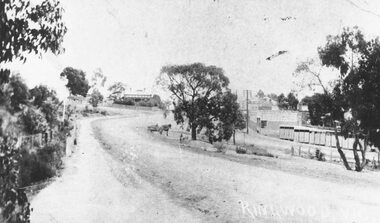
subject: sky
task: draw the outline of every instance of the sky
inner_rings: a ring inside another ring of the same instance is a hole
[[[57,56],[50,53],[44,54],[41,59],[31,55],[25,64],[13,63],[12,69],[19,72],[30,87],[43,83],[56,90],[61,98],[69,95],[64,86],[65,82],[59,79],[59,75],[65,67],[70,66],[85,71],[89,79],[97,68],[101,68],[108,79],[108,84],[117,81],[125,82],[132,89],[146,89],[154,92],[158,90],[155,81],[162,66],[172,64],[187,64],[197,62],[222,67],[230,80],[230,88],[239,92],[246,88],[255,93],[261,89],[266,93],[286,93],[295,88],[293,73],[298,63],[307,59],[317,57],[317,48],[325,44],[327,35],[335,35],[340,33],[344,27],[358,26],[369,39],[380,35],[380,2],[367,0],[244,0],[237,1],[229,0],[163,0],[159,1],[137,0],[62,0],[62,4],[65,10],[64,18],[68,31],[64,39],[65,53]],[[279,51],[289,52],[269,60],[265,59]],[[327,78],[333,76],[334,71],[330,71]]]

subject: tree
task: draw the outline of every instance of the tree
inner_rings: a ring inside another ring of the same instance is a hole
[[[24,131],[29,134],[35,134],[45,132],[48,128],[48,124],[46,120],[45,116],[40,110],[33,107],[31,107],[22,113],[21,117],[22,123],[24,127]]]
[[[73,67],[66,67],[60,75],[62,79],[67,79],[67,83],[66,86],[69,90],[72,95],[80,95],[84,97],[86,97],[87,93],[90,88],[88,81],[86,78],[86,74],[81,70],[72,68]]]
[[[288,105],[288,109],[293,110],[297,110],[297,107],[299,102],[298,100],[292,92],[290,92],[287,96],[286,100]]]
[[[64,50],[60,47],[67,29],[62,20],[63,9],[58,1],[54,0],[45,0],[31,3],[29,0],[8,0],[0,2],[0,64],[11,62],[17,59],[25,62],[28,54],[32,53],[41,55],[42,52],[50,51],[57,55]],[[19,169],[20,151],[15,147],[14,132],[8,129],[1,129],[0,148],[0,166],[0,200],[1,222],[29,222],[30,212],[28,200],[24,190],[19,188],[17,177]],[[4,69],[0,68],[0,105],[5,105],[6,111],[2,111],[3,114],[0,118],[1,127],[7,126],[3,123],[10,123],[8,112],[17,112],[21,110],[20,105],[26,102],[25,85],[17,85],[9,86],[10,77],[11,73],[9,69]],[[12,91],[17,93],[12,95]],[[13,98],[13,102],[9,98]]]
[[[99,103],[101,103],[103,100],[103,95],[96,89],[94,89],[92,93],[90,95],[89,102],[93,107],[97,107]]]
[[[11,62],[17,59],[25,62],[27,54],[33,53],[41,55],[41,52],[51,51],[55,54],[60,54],[63,50],[61,46],[65,34],[67,30],[62,20],[63,9],[58,0],[44,0],[38,3],[32,3],[28,0],[9,0],[0,2],[0,25],[1,29],[0,36],[0,44],[1,48],[0,57],[0,63],[4,63]],[[9,70],[0,69],[0,83],[7,82],[10,73]]]
[[[92,81],[91,86],[92,88],[96,87],[100,88],[98,87],[104,87],[105,84],[107,80],[107,78],[103,73],[102,69],[101,68],[97,68],[94,73],[93,78],[92,76],[91,83]]]
[[[353,153],[355,161],[355,171],[361,171],[367,163],[365,156],[368,143],[372,144],[376,146],[380,146],[380,134],[377,129],[380,129],[380,94],[379,90],[380,82],[379,74],[380,70],[380,63],[377,61],[380,56],[380,44],[377,38],[369,41],[365,40],[364,36],[356,26],[353,29],[345,28],[341,34],[334,36],[328,36],[326,45],[318,48],[319,56],[323,66],[336,68],[339,72],[333,92],[326,91],[324,97],[329,98],[331,106],[325,106],[332,121],[335,121],[341,128],[340,133],[335,127],[336,146],[342,160],[346,169],[351,170],[350,166],[338,140],[338,135],[354,138],[353,149]],[[363,146],[360,139],[364,140]],[[357,153],[360,152],[361,156]]]
[[[29,90],[27,86],[24,81],[19,74],[16,74],[11,76],[9,81],[8,88],[10,94],[8,99],[10,103],[8,109],[11,113],[18,112],[22,110],[22,106],[27,104],[29,103],[28,98],[29,100]]]
[[[239,104],[237,101],[237,96],[229,91],[228,90],[225,94],[224,92],[221,102],[220,107],[221,108],[220,115],[220,124],[221,128],[219,131],[219,140],[223,139],[228,141],[232,136],[233,138],[233,142],[235,145],[235,138],[236,130],[241,130],[245,128],[246,128],[246,120],[239,108]]]
[[[265,93],[260,89],[257,93],[256,96],[262,99],[263,98],[265,97]]]
[[[282,93],[277,97],[278,105],[279,108],[283,110],[297,110],[297,107],[299,102],[297,98],[295,96],[293,92],[291,92],[286,96]]]
[[[32,102],[32,103],[36,108],[41,110],[41,111],[45,116],[45,118],[51,128],[55,125],[58,119],[58,116],[57,111],[62,103],[63,102],[60,102],[56,95],[55,91],[48,88],[47,86],[43,85],[39,85],[29,90],[30,95]]]
[[[48,98],[50,98],[54,101],[58,100],[57,96],[55,91],[48,88],[47,86],[43,85],[38,85],[40,86],[35,86],[35,87],[29,90],[29,92],[30,96],[33,101],[32,104],[38,108],[42,106],[44,102],[48,100]]]
[[[278,97],[278,107],[283,110],[287,110],[289,106],[288,103],[287,99],[283,93],[281,93]]]
[[[215,100],[212,99],[227,89],[229,82],[222,69],[215,66],[207,66],[201,63],[195,63],[187,65],[171,65],[162,67],[160,77],[158,82],[169,90],[175,98],[174,118],[178,124],[184,123],[186,117],[191,130],[191,138],[196,141],[197,127],[206,127],[204,123],[210,124],[214,120],[218,118],[209,113],[213,108]]]
[[[293,75],[297,80],[297,84],[301,91],[307,87],[310,90],[315,91],[318,87],[322,88],[323,91],[326,95],[328,92],[328,88],[327,84],[323,82],[322,77],[321,71],[323,66],[322,65],[320,60],[317,60],[308,58],[307,60],[299,63]]]
[[[114,100],[121,97],[124,93],[126,89],[126,84],[125,84],[121,82],[115,82],[115,83],[111,85],[108,89],[109,92],[110,90],[110,94],[111,93],[109,97]]]
[[[302,99],[300,103],[307,105],[308,107],[309,114],[310,120],[310,124],[315,125],[326,126],[333,127],[333,122],[325,119],[325,114],[330,114],[333,109],[333,99],[330,94],[325,94],[317,93],[312,96],[308,96]]]
[[[271,93],[267,95],[267,97],[274,101],[278,101],[278,97],[275,93]]]

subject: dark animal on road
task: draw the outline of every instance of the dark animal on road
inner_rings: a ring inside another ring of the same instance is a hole
[[[168,132],[171,127],[171,124],[167,124],[169,125],[162,125],[159,130],[159,131],[161,135],[163,131],[166,131],[168,137]]]

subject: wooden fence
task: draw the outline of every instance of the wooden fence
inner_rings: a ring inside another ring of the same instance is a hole
[[[41,147],[51,142],[54,136],[53,135],[53,131],[52,130],[42,133],[35,134],[29,135],[20,135],[17,140],[16,147],[16,148],[20,148],[22,146],[29,146],[30,148],[35,147]]]
[[[314,145],[332,147],[336,147],[336,139],[334,131],[330,130],[321,129],[299,126],[289,126],[283,125],[280,126],[279,137],[281,139],[302,143]],[[354,138],[345,138],[342,136],[338,136],[339,143],[342,148],[348,150],[352,150],[354,142]],[[363,144],[363,140],[361,138],[360,142]]]

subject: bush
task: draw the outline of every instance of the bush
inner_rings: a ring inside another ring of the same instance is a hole
[[[150,101],[142,101],[137,104],[138,106],[147,107],[154,107],[154,103]]]
[[[115,100],[114,103],[117,104],[127,105],[131,106],[135,105],[135,102],[133,100],[129,99],[122,99],[118,100]]]
[[[257,147],[252,144],[250,145],[248,145],[244,146],[247,151],[248,154],[251,154],[259,156],[274,157],[278,158],[277,157],[267,151],[266,149],[260,148]]]
[[[46,131],[48,128],[48,124],[45,118],[45,115],[39,110],[31,107],[25,112],[23,112],[20,118],[24,126],[24,130],[29,134],[34,134]]]
[[[225,143],[223,142],[216,142],[212,145],[217,149],[217,152],[225,153],[227,151],[227,147]]]
[[[100,114],[105,116],[108,115],[107,111],[104,110],[100,112]]]
[[[103,95],[96,89],[94,89],[92,93],[90,95],[89,102],[93,107],[97,107],[99,103],[101,103],[103,100]]]
[[[52,144],[54,145],[49,145],[35,151],[31,151],[26,149],[22,149],[21,154],[19,178],[19,182],[21,187],[28,186],[32,184],[52,177],[56,175],[58,169],[60,169],[62,165],[62,161],[61,159],[63,155],[62,148],[59,144]]]
[[[319,161],[325,161],[326,160],[325,155],[324,153],[319,150],[321,149],[316,149],[315,154],[316,159]]]
[[[246,154],[247,153],[247,149],[245,147],[237,146],[236,147],[236,153],[241,154]]]

